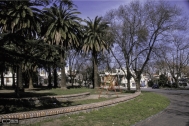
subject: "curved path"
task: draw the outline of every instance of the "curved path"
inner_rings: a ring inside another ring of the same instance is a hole
[[[162,94],[170,99],[170,105],[163,111],[157,114],[142,121],[136,124],[135,126],[189,126],[189,90],[171,90],[153,89],[148,88],[146,89],[141,89],[144,91],[149,91],[158,93]]]

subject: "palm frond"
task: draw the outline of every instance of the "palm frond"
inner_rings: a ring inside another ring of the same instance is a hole
[[[100,17],[96,16],[93,22],[93,20],[92,19],[88,18],[88,20],[84,20],[85,24],[86,22],[86,26],[84,26],[84,27],[86,31],[85,35],[84,35],[85,37],[83,50],[84,52],[88,52],[89,50],[94,51],[100,52],[101,51],[108,48],[105,48],[109,46],[105,46],[109,44],[105,42],[103,34],[107,34],[106,33],[108,27],[108,23],[106,22],[102,22],[102,17]],[[87,46],[89,47],[86,47]]]

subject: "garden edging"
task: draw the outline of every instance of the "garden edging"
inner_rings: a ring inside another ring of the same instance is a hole
[[[19,119],[19,124],[25,124],[37,122],[44,119],[48,119],[52,117],[53,118],[52,116],[58,115],[61,116],[63,115],[76,113],[83,112],[89,112],[93,110],[97,110],[104,107],[109,106],[115,105],[115,104],[129,100],[134,98],[140,95],[140,92],[137,92],[131,95],[127,95],[123,97],[118,98],[111,100],[109,100],[101,102],[88,104],[75,106],[65,107],[51,109],[35,111],[22,112],[18,113],[13,113],[0,115],[0,120],[5,119]]]

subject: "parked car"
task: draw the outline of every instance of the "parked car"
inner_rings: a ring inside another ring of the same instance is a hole
[[[184,78],[179,79],[179,83],[178,81],[179,85],[177,86],[183,86],[184,87],[188,85],[188,79]]]
[[[185,82],[179,82],[179,86],[187,86],[187,83]]]
[[[152,87],[152,89],[158,89],[159,87],[159,85],[158,84],[154,84]]]

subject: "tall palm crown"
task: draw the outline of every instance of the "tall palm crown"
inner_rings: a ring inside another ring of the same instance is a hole
[[[104,51],[107,49],[109,44],[105,41],[108,27],[108,23],[102,21],[102,17],[100,17],[96,16],[94,21],[89,18],[89,21],[85,20],[85,21],[87,25],[85,27],[84,40],[84,44],[82,50],[87,53],[87,52],[91,51],[92,52],[93,62],[93,88],[99,86],[98,82],[98,78],[97,55],[99,52]]]
[[[85,37],[83,49],[85,52],[89,52],[91,50],[98,52],[101,51],[105,51],[108,47],[108,45],[106,41],[105,42],[105,37],[107,30],[108,26],[108,22],[104,22],[102,21],[102,17],[100,17],[96,16],[94,20],[94,21],[89,18],[88,22],[86,19],[85,21],[87,25],[86,24],[85,29],[86,31],[84,35]]]
[[[36,6],[40,5],[30,1],[28,0],[24,0],[26,1],[8,1],[0,2],[1,10],[1,15],[2,15],[0,19],[1,31],[3,33],[9,33],[2,38],[4,39],[8,38],[5,40],[9,42],[9,44],[6,44],[6,48],[2,48],[7,50],[7,55],[11,55],[12,57],[16,57],[14,63],[16,62],[18,76],[17,81],[19,89],[23,89],[22,78],[22,73],[23,61],[27,62],[27,59],[31,58],[27,55],[24,54],[28,54],[24,51],[26,50],[30,50],[28,45],[27,44],[26,40],[30,40],[36,38],[37,38],[38,35],[40,31],[40,21],[38,15],[41,11],[34,6]],[[11,53],[11,52],[15,52],[16,53]]]
[[[42,35],[44,40],[50,44],[53,44],[60,45],[61,48],[60,53],[61,65],[62,63],[61,70],[61,88],[66,88],[66,84],[65,65],[65,53],[66,49],[72,47],[76,47],[80,46],[80,40],[81,36],[80,27],[80,23],[81,19],[76,15],[81,13],[76,11],[78,10],[72,8],[72,6],[65,5],[61,3],[60,4],[58,7],[56,4],[53,4],[53,6],[49,8],[44,8],[43,11],[44,15],[43,20],[43,28]]]
[[[43,28],[44,30],[43,35],[44,33],[44,39],[48,41],[50,44],[54,44],[61,45],[64,47],[77,46],[79,46],[79,40],[78,36],[79,32],[79,28],[81,19],[78,16],[77,18],[77,14],[80,14],[80,12],[77,12],[76,9],[72,9],[71,7],[65,6],[58,6],[55,4],[53,4],[53,6],[49,8],[44,8],[43,13],[44,11],[44,24]]]
[[[24,31],[25,29],[25,33],[21,35],[30,35],[35,36],[37,35],[35,34],[40,32],[40,22],[38,14],[41,13],[39,12],[41,11],[33,6],[38,6],[38,4],[33,3],[28,0],[24,1],[12,1],[5,3],[8,4],[7,13],[6,11],[7,18],[3,20],[2,18],[1,20],[4,25],[3,30],[6,31],[11,31],[12,33],[16,32],[20,30]]]

